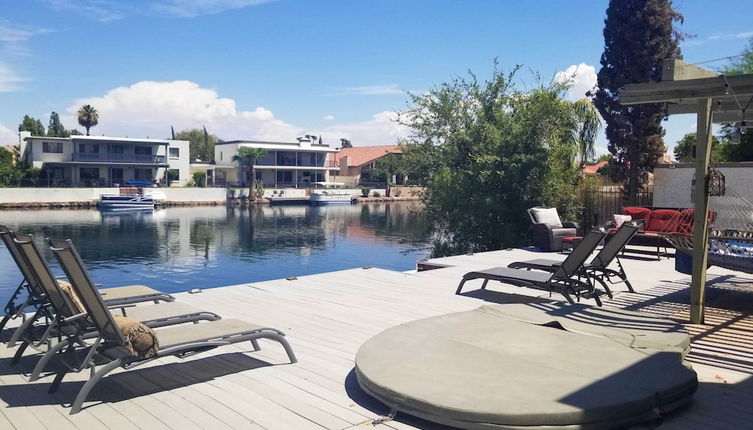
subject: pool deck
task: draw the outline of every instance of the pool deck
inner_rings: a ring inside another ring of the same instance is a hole
[[[0,345],[0,429],[181,428],[331,429],[374,428],[371,421],[388,411],[359,390],[353,374],[354,356],[360,345],[372,336],[396,324],[446,313],[470,310],[489,302],[529,301],[550,296],[541,291],[490,283],[486,291],[479,291],[481,280],[467,282],[462,297],[453,294],[463,273],[549,255],[520,249],[489,252],[430,260],[428,264],[449,266],[440,269],[407,273],[378,269],[357,269],[211,289],[197,294],[177,293],[177,300],[230,317],[285,330],[300,362],[290,366],[280,345],[262,339],[262,350],[254,353],[248,344],[223,347],[182,360],[174,358],[162,359],[133,370],[114,372],[95,388],[81,413],[69,416],[69,405],[89,373],[68,375],[57,394],[46,394],[51,375],[31,384],[21,372],[29,372],[35,362],[28,353],[16,368],[8,364],[14,351]],[[692,406],[667,417],[661,429],[722,429],[750,427],[753,401],[753,277],[713,267],[709,269],[707,325],[687,325],[693,340],[688,358],[699,375],[700,387]],[[605,299],[605,305],[655,313],[685,323],[689,315],[689,276],[674,271],[673,260],[624,259],[624,265],[638,293],[630,294],[617,287],[614,300]],[[443,428],[400,413],[396,420],[376,425],[378,429]]]

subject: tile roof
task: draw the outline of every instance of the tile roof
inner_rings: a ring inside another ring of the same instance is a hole
[[[582,170],[584,174],[597,174],[599,169],[607,165],[609,163],[606,161],[601,161],[597,163],[592,165],[588,165],[584,166]]]
[[[402,151],[398,145],[383,145],[381,146],[371,146],[347,148],[342,148],[336,156],[338,161],[344,157],[348,157],[348,167],[354,167],[361,166],[376,160],[388,154],[395,153],[401,153]]]

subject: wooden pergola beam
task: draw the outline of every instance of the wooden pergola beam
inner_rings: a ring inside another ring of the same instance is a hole
[[[750,97],[753,93],[753,75],[737,75],[725,77],[721,76],[680,81],[668,81],[631,84],[627,84],[620,93],[621,104],[626,105],[653,103],[673,102],[690,99],[715,98],[726,98],[734,92],[739,99]]]

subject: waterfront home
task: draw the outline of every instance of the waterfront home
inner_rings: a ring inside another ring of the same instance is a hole
[[[335,157],[339,149],[318,141],[313,141],[308,138],[299,138],[297,142],[277,142],[238,140],[216,143],[215,150],[214,184],[220,185],[248,187],[250,176],[250,166],[245,166],[232,159],[238,154],[240,147],[260,148],[266,151],[263,157],[255,163],[254,168],[257,181],[261,181],[265,186],[280,188],[285,187],[304,188],[315,182],[330,181],[330,176],[336,173],[337,169]]]
[[[376,146],[342,148],[338,155],[338,162],[339,172],[338,181],[356,185],[362,182],[368,182],[370,172],[372,171],[377,161],[393,154],[398,154],[402,152],[401,148],[396,145],[382,145]],[[395,183],[397,178],[392,178],[391,182]]]
[[[66,138],[37,136],[32,136],[27,132],[20,132],[19,137],[21,148],[21,162],[28,166],[42,169],[39,185],[85,187],[103,187],[158,183],[166,185],[185,186],[189,178],[189,142],[183,140],[149,139],[97,136],[71,136]]]

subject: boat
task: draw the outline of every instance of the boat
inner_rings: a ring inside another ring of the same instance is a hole
[[[316,182],[312,184],[312,188],[309,200],[310,204],[315,205],[348,204],[352,203],[353,199],[351,191],[343,188],[344,184],[337,182]]]
[[[137,194],[118,195],[114,194],[102,194],[99,201],[97,202],[97,206],[100,210],[105,211],[140,210],[153,210],[155,206],[153,197]]]

